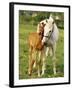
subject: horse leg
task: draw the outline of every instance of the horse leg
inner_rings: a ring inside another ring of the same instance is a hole
[[[46,47],[46,58],[48,56],[49,48],[50,47]]]
[[[45,52],[46,50],[46,48],[44,48],[44,50],[42,52],[42,74],[43,76],[46,68],[45,65],[46,67],[46,57],[47,57]]]
[[[56,50],[56,43],[55,43],[52,48],[53,54],[53,59],[52,57],[53,63],[53,70],[55,76],[56,73],[56,58],[55,54]]]
[[[52,56],[53,55],[52,50],[51,46],[50,48],[49,46],[49,55]]]
[[[48,55],[48,53],[51,57],[52,55],[52,51],[51,47],[46,47],[46,58]]]

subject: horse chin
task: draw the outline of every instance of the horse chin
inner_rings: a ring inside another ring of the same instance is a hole
[[[47,46],[47,42],[42,42],[43,47],[44,46]]]

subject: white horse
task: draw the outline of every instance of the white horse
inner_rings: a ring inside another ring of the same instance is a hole
[[[42,71],[42,75],[43,75],[45,71],[45,67],[46,65],[45,66],[46,62],[46,58],[48,55],[49,52],[52,57],[53,63],[53,71],[55,75],[56,73],[56,54],[55,56],[56,48],[56,44],[58,40],[59,35],[59,31],[56,24],[51,16],[50,15],[49,19],[46,19],[40,22],[40,23],[44,23],[45,24],[44,31],[44,35],[42,41],[43,44],[45,44],[44,51],[43,60]],[[37,31],[38,33],[38,28]]]

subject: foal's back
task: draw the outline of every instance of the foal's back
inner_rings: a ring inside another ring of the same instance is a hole
[[[30,32],[29,39],[29,43],[30,47],[35,48],[33,49],[41,50],[43,47],[42,42],[41,44],[42,36],[35,32],[31,33]]]

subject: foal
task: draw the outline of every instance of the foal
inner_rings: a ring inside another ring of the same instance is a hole
[[[44,28],[45,24],[43,23],[39,24],[38,23],[38,27],[40,31],[39,33],[36,32],[30,33],[29,38],[29,67],[28,72],[30,76],[32,73],[33,66],[36,62],[37,66],[36,64],[38,71],[38,75],[40,78],[40,68],[41,64],[42,60],[41,62],[41,57],[43,53],[43,46],[42,41]],[[38,60],[36,60],[36,56],[38,52]]]

